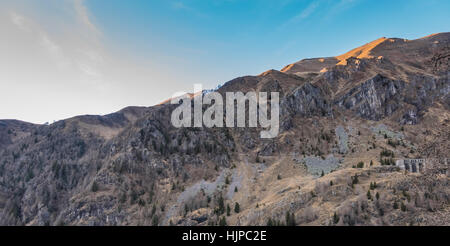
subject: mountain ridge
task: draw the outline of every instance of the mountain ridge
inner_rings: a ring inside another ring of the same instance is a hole
[[[291,71],[292,68],[300,63],[311,62],[318,62],[323,64],[329,62],[332,66],[337,65],[347,65],[347,59],[353,59],[351,58],[362,59],[371,59],[376,57],[370,55],[372,50],[376,48],[381,44],[387,41],[394,42],[399,41],[403,42],[407,42],[425,40],[429,39],[434,42],[439,42],[440,39],[445,39],[450,40],[450,32],[442,32],[440,33],[436,33],[412,40],[403,39],[399,38],[390,38],[382,37],[380,38],[365,44],[341,55],[334,57],[329,57],[309,58],[303,59],[295,63],[287,65],[279,71],[285,73],[295,74],[295,72]],[[132,109],[141,108],[146,108],[148,107],[128,106],[119,110],[119,111],[104,115],[79,115],[71,117],[65,120],[71,119],[79,117],[96,116],[105,117],[128,110]],[[273,69],[263,72],[256,76],[265,76],[273,72],[279,70]],[[307,72],[319,72],[323,69],[329,68],[321,66],[320,69],[311,69],[311,71],[304,71]],[[20,121],[20,119],[0,119],[2,121]],[[157,104],[153,106],[155,106],[167,103],[171,99],[169,99]],[[195,93],[188,93],[188,96],[191,97],[195,96]],[[235,79],[238,79],[244,77],[253,77],[250,75],[239,77]],[[24,122],[27,123],[37,125],[43,125],[29,122]],[[377,59],[382,59],[382,56],[378,56]],[[230,81],[229,82],[233,81],[234,79]]]
[[[293,224],[284,221],[288,213],[296,225],[450,225],[448,156],[450,131],[450,96],[449,33],[444,33],[413,41],[395,40],[382,42],[361,57],[345,56],[345,64],[338,65],[338,58],[309,60],[283,71],[270,70],[257,76],[244,76],[229,81],[216,91],[222,94],[237,91],[280,92],[280,134],[274,139],[259,139],[259,128],[175,128],[170,124],[171,113],[177,105],[163,104],[147,107],[129,107],[105,116],[78,116],[48,125],[37,125],[14,121],[0,121],[0,225],[217,225],[224,220],[230,225]],[[410,158],[426,159],[427,168],[419,173],[407,172],[394,165],[395,161]],[[240,204],[240,210],[227,212],[227,207]],[[334,63],[324,71],[321,66]]]
[[[437,33],[413,40],[410,40],[398,38],[389,38],[383,37],[368,43],[336,57],[308,58],[286,66],[280,71],[289,73],[306,72],[319,72],[323,69],[326,69],[332,66],[337,65],[346,65],[346,59],[354,57],[355,59],[363,53],[363,57],[359,57],[360,58],[381,58],[382,54],[375,54],[371,57],[369,56],[372,51],[376,50],[377,47],[381,45],[387,41],[394,43],[398,42],[402,43],[427,41],[434,42],[439,42],[439,40],[448,40],[450,37],[450,32],[444,32],[442,33]],[[361,52],[358,55],[357,52]]]

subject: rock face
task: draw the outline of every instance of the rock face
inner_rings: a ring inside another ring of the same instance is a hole
[[[424,216],[418,224],[450,225],[448,177],[438,171],[418,177],[405,175],[389,165],[395,157],[448,158],[450,129],[450,80],[449,55],[450,33],[444,33],[416,40],[390,39],[383,38],[338,57],[309,59],[289,65],[281,71],[271,70],[256,76],[247,76],[235,79],[218,89],[219,93],[240,91],[280,92],[280,134],[276,139],[264,140],[259,138],[259,128],[174,128],[169,121],[175,105],[163,104],[150,107],[130,107],[106,116],[80,116],[47,125],[35,125],[18,121],[0,120],[0,225],[215,225],[224,217],[232,225],[265,225],[269,219],[279,221],[289,211],[294,214],[298,224],[325,225],[371,225],[382,224],[397,225],[411,223],[417,214]],[[366,187],[375,180],[380,182],[377,191],[382,195],[375,202],[367,201]],[[337,222],[327,215],[336,213],[342,218]],[[240,204],[240,213],[233,210],[236,202]],[[434,216],[437,211],[445,216]],[[392,208],[395,202],[400,209]]]
[[[327,100],[325,95],[319,87],[315,86],[310,83],[306,83],[296,89],[289,95],[285,97],[281,104],[281,109],[282,114],[286,115],[291,114],[297,115],[305,117],[309,117],[313,115],[326,116],[332,115],[332,111],[331,104]]]
[[[401,81],[394,81],[386,78],[381,75],[377,75],[351,90],[335,102],[339,105],[339,106],[348,110],[351,110],[359,116],[371,120],[379,120],[387,116],[389,116],[399,108],[402,97],[400,93],[404,90],[405,83]]]

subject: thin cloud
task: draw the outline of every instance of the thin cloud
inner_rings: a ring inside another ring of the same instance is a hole
[[[365,0],[340,0],[340,1],[333,5],[331,9],[329,11],[325,18],[329,20],[333,18],[337,15],[342,12],[350,9],[354,7],[358,4],[364,1]]]
[[[320,5],[320,0],[316,0],[316,1],[311,2],[306,8],[302,9],[299,13],[291,18],[280,26],[278,29],[283,29],[288,26],[294,24],[298,23],[306,19],[310,16],[317,10]]]
[[[30,30],[27,26],[26,21],[24,17],[14,12],[10,12],[10,18],[13,24],[14,24],[24,31],[30,31]]]
[[[76,13],[77,17],[81,22],[82,23],[92,31],[97,34],[100,34],[100,32],[96,26],[94,25],[89,16],[88,10],[84,4],[84,1],[86,0],[73,0],[74,5],[74,9]]]
[[[354,5],[362,1],[363,0],[342,0],[336,5],[336,9],[339,10],[345,10],[345,9],[353,7]]]
[[[183,2],[177,1],[179,2],[173,2],[172,5],[173,8],[178,9],[189,10],[189,11],[193,10],[193,8],[186,6]]]
[[[38,24],[31,20],[11,10],[10,14],[10,18],[11,22],[24,32],[28,33],[32,37],[36,40],[36,43],[40,45],[55,62],[58,67],[61,68],[68,65],[70,63],[63,53],[63,52],[59,44],[50,37],[47,32],[41,28]]]
[[[310,3],[306,8],[297,15],[293,17],[290,21],[292,23],[298,22],[307,18],[312,14],[316,11],[315,10],[320,6],[319,1],[315,1],[311,3]]]
[[[103,48],[98,38],[100,32],[90,19],[83,0],[72,0],[72,10],[75,14],[76,23],[78,23],[70,33],[57,33],[47,30],[36,21],[13,10],[9,10],[9,18],[12,24],[25,34],[29,46],[38,45],[39,50],[45,51],[46,57],[48,57],[53,61],[56,68],[62,71],[79,75],[79,79],[97,86],[101,86],[103,77],[102,68],[105,62],[105,58],[102,53]],[[41,60],[45,60],[44,56]]]
[[[202,12],[197,9],[187,5],[183,2],[181,1],[171,2],[171,7],[176,10],[180,10],[185,11],[199,17],[207,17],[207,15],[206,14]]]

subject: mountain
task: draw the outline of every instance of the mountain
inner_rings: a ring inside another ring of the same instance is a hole
[[[238,91],[280,92],[280,134],[274,139],[259,138],[260,128],[175,128],[170,124],[171,113],[177,105],[164,103],[151,107],[130,107],[113,114],[102,116],[80,116],[47,125],[37,125],[11,120],[0,120],[0,225],[216,225],[225,221],[229,225],[450,225],[450,198],[448,162],[450,131],[450,33],[441,33],[414,40],[381,38],[340,56],[303,60],[287,66],[280,71],[270,70],[257,76],[245,76],[229,81],[216,91],[222,94]],[[394,165],[395,161],[410,158],[426,158],[426,165],[419,173],[407,172]]]

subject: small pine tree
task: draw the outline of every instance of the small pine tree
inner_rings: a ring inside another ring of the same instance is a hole
[[[228,203],[227,205],[226,212],[227,216],[230,216],[231,212],[231,209]]]
[[[321,176],[322,177],[324,177],[325,174],[323,170],[322,169]]]
[[[393,207],[395,209],[399,209],[399,206],[397,202],[394,202]]]
[[[98,183],[97,185],[96,181],[94,181],[91,187],[91,191],[93,192],[97,192],[99,188],[98,187]]]
[[[371,200],[372,198],[370,191],[371,190],[368,190],[367,195],[368,200]]]
[[[159,220],[158,216],[154,215],[156,216],[153,216],[152,222],[152,226],[158,226],[159,222]]]
[[[218,200],[218,207],[217,211],[219,215],[222,215],[225,211],[224,200],[222,196],[220,196]]]
[[[288,212],[287,211],[285,216],[286,224],[289,224],[290,218],[290,213]]]
[[[296,226],[295,214],[293,212],[290,217],[290,220],[288,226]]]
[[[330,181],[330,186],[333,186],[333,181]]]
[[[234,191],[234,192],[238,192],[238,189],[236,185]]]
[[[240,211],[240,207],[239,203],[236,202],[235,205],[234,209],[235,213],[239,213]]]
[[[406,212],[407,209],[405,204],[402,202],[401,205],[401,210],[404,212]]]
[[[227,226],[226,218],[223,216],[219,221],[219,226]]]
[[[378,192],[376,194],[376,199],[379,200],[380,196]]]
[[[340,218],[337,214],[338,213],[334,212],[333,219],[333,223],[336,224],[339,222]]]
[[[288,212],[287,211],[285,216],[286,222],[286,226],[296,226],[295,215],[293,213],[291,214]]]

